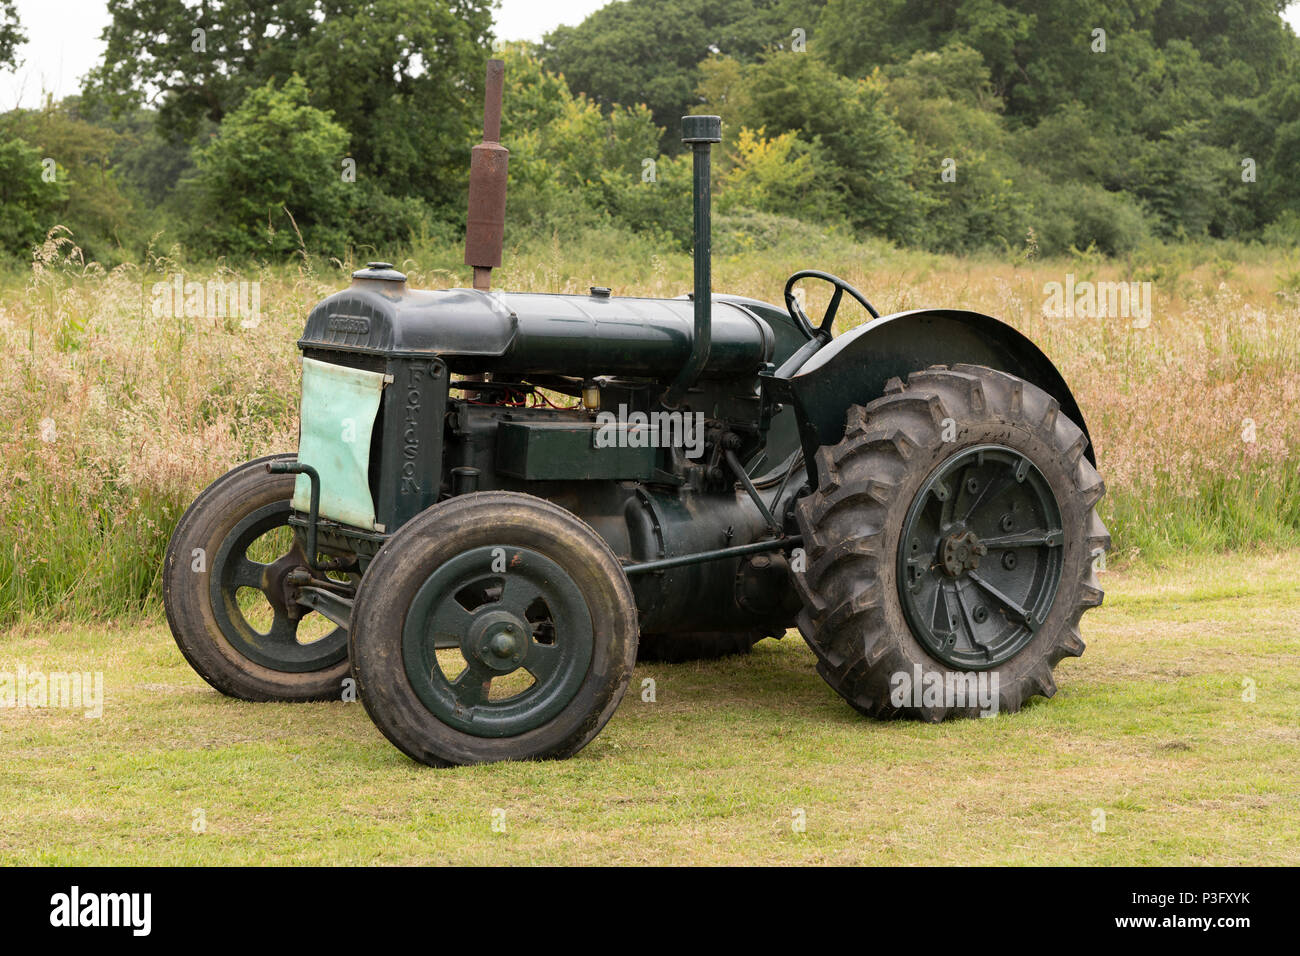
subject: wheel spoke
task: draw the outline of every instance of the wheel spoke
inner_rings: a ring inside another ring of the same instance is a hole
[[[523,666],[537,681],[541,682],[555,672],[562,662],[563,656],[559,644],[539,644],[535,642],[528,647]]]
[[[267,570],[268,565],[253,561],[245,555],[240,557],[236,562],[233,569],[232,579],[234,587],[251,587],[261,590],[263,586],[263,574]]]
[[[983,544],[992,549],[1008,549],[1045,546],[1050,547],[1060,547],[1063,543],[1063,531],[1059,529],[1044,530],[1040,529],[1035,529],[1030,531],[1021,532],[1000,537],[981,539]]]
[[[968,575],[973,582],[1000,603],[1016,618],[1032,631],[1036,630],[1037,623],[1031,613],[976,572],[972,570]]]
[[[459,646],[461,638],[467,633],[473,616],[452,597],[441,602],[429,622],[428,633],[433,638],[435,648],[447,648]]]
[[[530,580],[519,574],[509,576],[505,579],[502,595],[499,602],[504,609],[511,611],[522,619],[530,605],[537,599],[543,596],[541,590]]]
[[[936,607],[938,600],[942,600],[945,617],[944,640],[951,638],[954,644],[958,630],[961,608],[954,608],[951,600],[952,594],[945,583],[941,582],[937,588],[938,596],[936,600]]]
[[[973,614],[965,592],[960,586],[954,583],[954,587],[961,610],[961,617],[966,629],[969,641],[973,647],[978,647],[987,656],[991,655],[987,646],[976,637],[976,625],[973,619]]]
[[[450,684],[453,694],[460,705],[469,708],[487,703],[489,699],[490,685],[494,675],[478,670],[474,662],[470,661],[464,671]]]
[[[293,620],[283,611],[276,609],[271,627],[266,636],[272,642],[297,644],[296,634],[300,620]]]
[[[949,486],[941,480],[937,480],[930,486],[930,492],[940,503],[939,529],[945,528],[951,523],[954,500],[954,495]]]

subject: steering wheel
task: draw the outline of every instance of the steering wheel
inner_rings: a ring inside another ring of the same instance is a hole
[[[810,340],[818,337],[828,342],[831,337],[832,324],[844,293],[848,292],[874,318],[881,317],[878,312],[861,293],[843,279],[828,273],[816,270],[802,270],[795,273],[788,279],[784,289],[784,297],[788,311],[800,330]],[[793,295],[793,287],[802,278],[813,278],[828,282],[836,288],[819,326],[815,328]]]

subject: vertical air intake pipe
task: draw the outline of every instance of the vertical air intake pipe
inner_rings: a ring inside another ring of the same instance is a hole
[[[692,144],[693,160],[694,322],[692,349],[686,365],[664,394],[663,403],[670,408],[675,408],[696,380],[708,361],[711,343],[711,145],[721,141],[721,118],[709,114],[682,117],[682,142]]]

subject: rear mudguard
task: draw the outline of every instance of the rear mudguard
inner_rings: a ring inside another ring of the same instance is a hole
[[[774,379],[770,385],[778,400],[794,406],[810,482],[816,487],[816,448],[842,440],[849,406],[864,405],[884,394],[885,384],[894,376],[906,382],[908,374],[934,365],[975,364],[1010,373],[1036,385],[1057,400],[1063,413],[1089,434],[1076,400],[1056,367],[1033,342],[1017,330],[993,317],[966,310],[914,310],[880,317],[836,339],[816,353],[789,379]],[[1096,465],[1090,439],[1086,457]]]

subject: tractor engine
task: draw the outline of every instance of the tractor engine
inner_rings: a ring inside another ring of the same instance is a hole
[[[330,474],[321,484],[317,526],[321,548],[372,554],[387,534],[441,499],[477,491],[522,491],[558,502],[596,529],[625,564],[634,565],[747,544],[789,523],[777,517],[802,481],[787,480],[800,444],[787,411],[764,404],[758,376],[789,356],[802,340],[783,309],[731,296],[712,301],[710,349],[698,377],[676,410],[661,407],[663,391],[691,357],[694,314],[692,299],[625,298],[594,287],[587,296],[414,289],[386,262],[354,272],[352,286],[323,300],[310,313],[302,339],[303,383],[300,460]],[[737,632],[786,621],[797,606],[779,555],[669,567],[633,576],[645,634],[661,633],[690,621],[690,631]],[[744,490],[730,461],[743,463],[777,525],[771,528],[754,497]],[[295,504],[303,524],[309,511],[310,483],[303,477]],[[784,445],[768,440],[773,429],[785,437]]]

